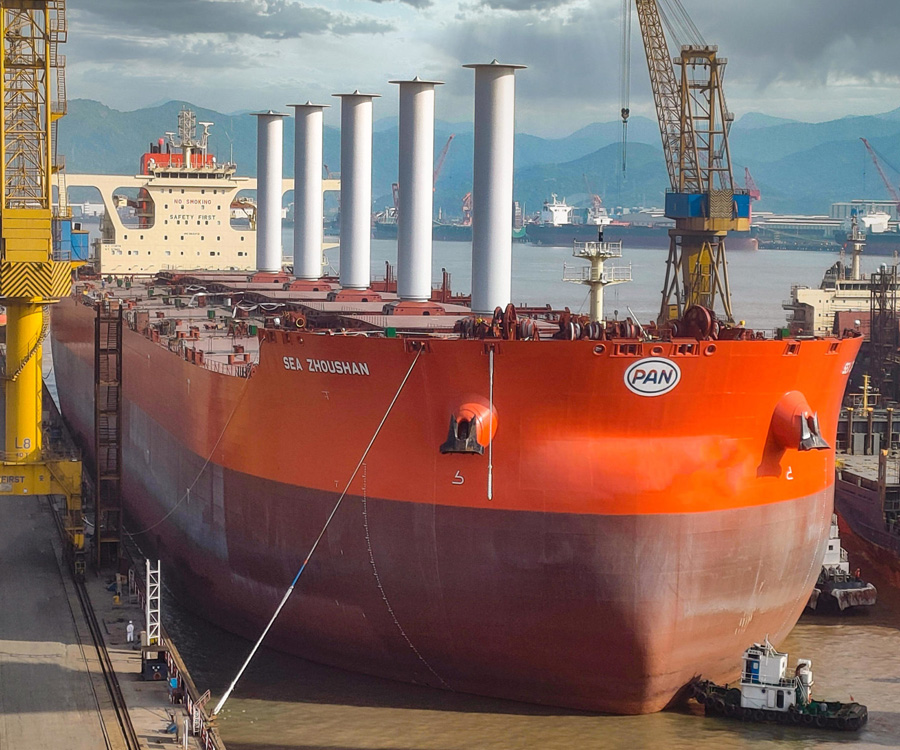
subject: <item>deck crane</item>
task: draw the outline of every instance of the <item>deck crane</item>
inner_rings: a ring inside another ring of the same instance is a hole
[[[51,174],[56,170],[55,155],[56,121],[66,112],[64,58],[57,49],[66,36],[65,0],[0,0],[0,192],[0,302],[7,307],[7,343],[3,374],[6,414],[5,437],[0,495],[35,495],[58,494],[66,496],[65,526],[73,553],[76,572],[84,572],[84,530],[81,505],[81,462],[53,456],[42,442],[42,346],[49,328],[49,307],[71,292],[71,262],[54,257]]]
[[[694,305],[714,309],[717,299],[721,301],[724,320],[733,322],[725,253],[725,239],[728,231],[749,229],[750,200],[746,191],[735,189],[727,134],[733,118],[725,104],[722,81],[726,60],[718,56],[716,46],[706,44],[678,0],[635,0],[636,8],[650,76],[670,185],[666,195],[665,215],[675,220],[675,229],[670,230],[670,247],[659,322],[661,326]],[[688,36],[692,43],[682,45],[677,57],[671,58],[663,26],[664,20],[667,27]]]

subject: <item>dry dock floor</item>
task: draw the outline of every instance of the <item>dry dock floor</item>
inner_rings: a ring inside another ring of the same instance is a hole
[[[81,643],[81,633],[88,632],[81,610],[72,606],[56,557],[57,531],[45,498],[33,496],[0,496],[0,748],[18,749],[67,747],[73,750],[95,750],[106,746],[104,730],[91,676],[90,660],[97,661],[96,652]]]

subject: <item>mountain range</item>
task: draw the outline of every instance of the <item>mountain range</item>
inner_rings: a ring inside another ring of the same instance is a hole
[[[850,117],[819,123],[806,123],[749,112],[734,123],[729,144],[737,183],[743,185],[744,167],[749,168],[762,196],[754,210],[781,213],[826,214],[832,202],[863,198],[890,200],[890,195],[859,138],[865,137],[880,155],[888,179],[896,186],[900,175],[891,164],[900,164],[900,113],[899,109],[878,115]],[[662,206],[668,181],[656,121],[634,115],[630,118],[623,165],[622,122],[593,123],[563,138],[544,138],[524,133],[516,133],[514,198],[524,205],[526,212],[534,212],[554,193],[574,204],[586,204],[591,192],[601,195],[608,207]],[[116,111],[93,100],[77,99],[69,102],[68,114],[59,124],[59,145],[70,173],[135,174],[140,156],[166,132],[176,130],[178,113],[184,106],[195,110],[198,121],[213,121],[208,147],[219,161],[234,160],[241,175],[256,174],[256,119],[248,113],[225,114],[176,101],[129,112]],[[471,189],[473,136],[472,123],[435,122],[435,157],[453,135],[435,190],[435,207],[448,216],[459,216],[462,197]],[[398,132],[396,116],[377,120],[373,136],[373,197],[376,210],[391,203],[391,183],[397,180]],[[338,129],[325,127],[324,161],[330,171],[340,171],[340,141]],[[285,119],[284,165],[286,177],[293,173],[293,119]],[[91,200],[90,196],[73,195],[70,200]]]

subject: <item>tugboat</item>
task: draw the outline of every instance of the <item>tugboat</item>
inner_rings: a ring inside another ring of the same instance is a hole
[[[787,670],[788,654],[776,651],[767,638],[764,644],[754,644],[743,653],[743,669],[739,687],[720,686],[710,681],[696,680],[691,686],[692,697],[704,706],[707,715],[717,715],[749,721],[815,726],[819,728],[856,731],[869,719],[866,706],[853,702],[846,703],[815,700],[811,697],[813,679],[810,659],[798,659],[793,676],[789,676]]]
[[[808,609],[817,610],[821,604],[821,610],[837,608],[841,611],[851,607],[870,606],[876,604],[877,590],[871,583],[861,580],[858,569],[851,575],[849,559],[846,550],[842,548],[840,541],[837,516],[832,514],[831,531],[822,568],[815,587],[807,604]]]

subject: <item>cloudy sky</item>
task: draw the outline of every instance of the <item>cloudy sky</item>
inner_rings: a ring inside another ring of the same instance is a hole
[[[620,107],[622,0],[73,0],[68,4],[69,40],[66,46],[69,98],[92,98],[116,109],[131,110],[176,99],[224,112],[279,108],[298,101],[332,102],[331,94],[355,90],[384,95],[376,104],[376,118],[396,115],[397,90],[385,82],[416,75],[445,81],[437,99],[438,117],[451,121],[471,120],[473,73],[460,65],[494,59],[529,66],[518,74],[517,129],[541,135],[565,135],[590,122],[616,120]],[[682,0],[704,38],[729,59],[726,86],[729,107],[739,116],[752,111],[813,122],[857,114],[874,114],[900,108],[900,0],[756,0]],[[631,112],[654,116],[637,20],[633,22]],[[327,121],[337,124],[336,106]]]

